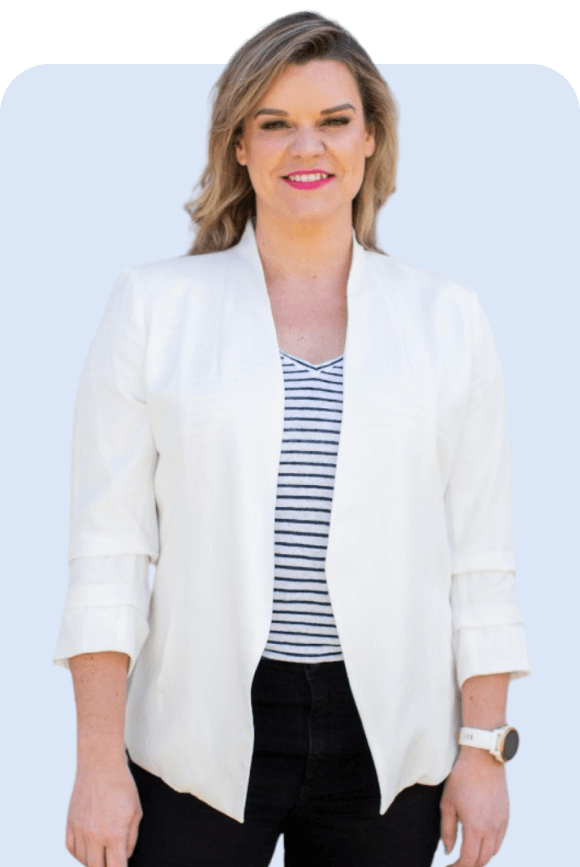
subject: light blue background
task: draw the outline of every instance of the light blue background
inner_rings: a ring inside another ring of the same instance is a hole
[[[1,852],[6,864],[70,865],[76,863],[64,848],[65,820],[75,769],[75,717],[70,675],[50,664],[66,590],[70,444],[75,395],[81,367],[116,276],[125,267],[185,253],[190,241],[187,213],[181,210],[204,166],[209,90],[222,66],[62,66],[38,66],[19,75],[6,92],[0,113],[0,185],[3,387],[3,642],[5,710],[1,718],[5,832]],[[517,598],[525,619],[534,675],[511,686],[507,717],[522,733],[521,751],[507,770],[512,804],[509,832],[494,866],[572,863],[576,846],[579,766],[577,745],[578,523],[578,387],[580,115],[574,90],[559,74],[542,66],[383,65],[381,69],[399,102],[401,155],[396,192],[380,216],[379,235],[383,248],[396,258],[464,282],[476,289],[491,322],[505,372],[510,421],[517,561]],[[451,858],[438,851],[435,867],[453,863],[460,846]],[[281,839],[272,865],[283,865]]]

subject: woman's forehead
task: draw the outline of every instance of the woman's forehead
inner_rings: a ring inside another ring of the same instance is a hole
[[[345,64],[336,60],[313,60],[303,64],[290,64],[258,100],[253,113],[265,108],[297,108],[307,104],[311,106],[320,104],[319,111],[327,110],[342,105],[351,105],[356,112],[361,104],[358,86],[351,72]]]

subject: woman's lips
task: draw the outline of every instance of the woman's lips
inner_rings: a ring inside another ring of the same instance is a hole
[[[335,178],[334,174],[327,177],[311,181],[300,181],[294,180],[290,177],[283,177],[282,179],[290,186],[297,189],[312,190],[320,188],[320,187],[329,183]]]

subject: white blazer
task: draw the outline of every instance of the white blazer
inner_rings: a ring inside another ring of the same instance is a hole
[[[83,369],[77,400],[73,442],[69,588],[54,660],[67,668],[70,655],[114,649],[130,655],[126,743],[132,759],[178,791],[188,792],[242,823],[254,741],[251,684],[269,635],[273,598],[275,501],[283,427],[284,385],[275,325],[251,221],[238,245],[224,252],[170,259],[125,270],[115,284]],[[530,672],[522,620],[513,595],[514,560],[507,419],[502,372],[489,324],[473,289],[362,248],[353,235],[353,255],[347,289],[348,321],[344,354],[343,412],[326,562],[326,577],[348,677],[376,768],[383,814],[400,790],[417,782],[436,784],[446,777],[455,761],[460,685],[470,675],[509,671],[514,678]],[[157,564],[152,595],[148,583],[148,562]]]

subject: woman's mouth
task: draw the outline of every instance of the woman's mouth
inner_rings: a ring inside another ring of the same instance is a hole
[[[283,176],[283,180],[290,186],[297,189],[312,190],[317,189],[324,185],[329,183],[333,180],[335,176],[331,174],[323,172],[295,172],[288,176]]]

